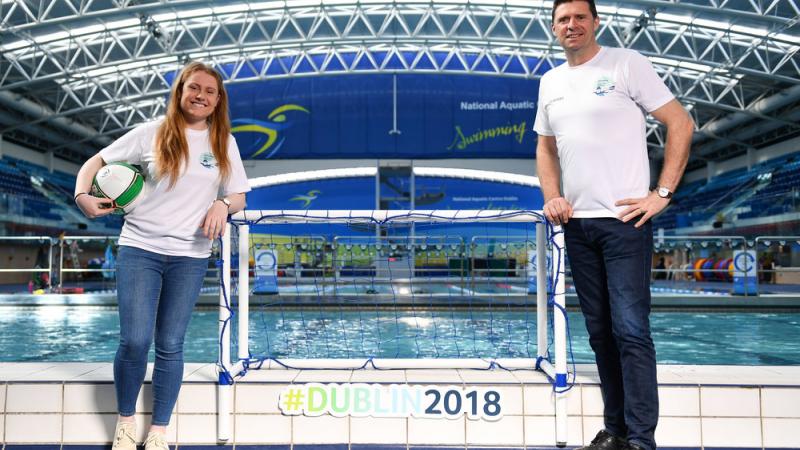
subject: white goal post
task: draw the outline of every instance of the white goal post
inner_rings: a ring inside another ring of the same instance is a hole
[[[563,446],[567,441],[566,391],[568,387],[566,312],[564,290],[564,244],[563,233],[546,222],[540,211],[458,210],[246,210],[235,214],[231,217],[221,241],[221,288],[219,308],[220,340],[218,400],[218,439],[225,442],[231,438],[232,391],[234,380],[248,370],[249,357],[249,289],[250,225],[306,223],[360,223],[380,225],[390,223],[424,223],[523,222],[536,224],[536,261],[547,261],[548,247],[552,252],[551,274],[547,274],[548,264],[536,264],[537,358],[500,359],[492,361],[482,359],[372,359],[373,367],[403,369],[426,368],[487,368],[487,361],[493,367],[539,369],[547,375],[554,387],[556,424],[556,445]],[[231,291],[231,230],[234,225],[238,230],[238,280],[238,355],[234,359],[231,354],[230,300],[228,296]],[[281,366],[272,361],[258,366],[264,369],[275,367],[310,368],[318,367],[348,369],[364,368],[364,359],[281,359]],[[553,321],[553,361],[548,360],[548,293],[552,296],[550,304],[554,308]],[[548,276],[555,282],[548,287]]]

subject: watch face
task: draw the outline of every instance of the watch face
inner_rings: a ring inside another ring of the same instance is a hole
[[[665,198],[669,198],[671,193],[667,188],[661,187],[660,189],[659,187],[657,192],[660,197]]]

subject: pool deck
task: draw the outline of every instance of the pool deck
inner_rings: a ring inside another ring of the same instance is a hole
[[[767,294],[758,296],[742,296],[714,294],[655,292],[651,295],[653,308],[677,309],[706,308],[765,309],[800,310],[800,295]],[[98,306],[117,306],[116,293],[88,293],[84,294],[0,294],[0,306],[79,306],[83,305]],[[410,297],[373,295],[375,296],[339,296],[350,305],[363,305],[371,307],[377,304],[398,305],[438,305],[457,306],[457,297],[453,296],[430,297],[426,296]],[[279,296],[254,296],[251,301],[252,305],[280,303],[283,307],[300,306],[317,307],[321,305],[335,307],[340,304],[333,297],[329,299],[315,296],[297,295],[281,295]],[[499,304],[535,307],[535,296],[501,296]],[[202,294],[198,301],[198,306],[211,307],[219,304],[219,294]],[[489,296],[465,298],[464,305],[479,306],[482,301],[487,304],[493,299]],[[578,300],[576,294],[566,293],[566,302],[568,307],[578,307]]]
[[[270,370],[252,371],[234,385],[232,439],[225,445],[251,449],[364,449],[495,448],[500,449],[555,448],[553,392],[543,373],[533,371],[477,370]],[[660,386],[660,422],[656,433],[660,448],[800,448],[800,366],[715,366],[661,365],[657,368]],[[102,448],[110,442],[116,416],[111,363],[55,363],[0,363],[0,438],[6,450]],[[284,387],[313,382],[401,384],[491,388],[500,393],[504,416],[498,421],[473,420],[462,416],[452,419],[298,416],[283,415],[278,407],[278,395]],[[216,370],[214,364],[187,364],[183,387],[169,431],[170,441],[179,443],[179,449],[205,449],[219,444],[216,440]],[[567,393],[569,447],[588,443],[602,424],[602,403],[595,366],[578,364],[575,386]],[[149,382],[151,367],[138,405],[141,436],[150,417],[151,386]]]

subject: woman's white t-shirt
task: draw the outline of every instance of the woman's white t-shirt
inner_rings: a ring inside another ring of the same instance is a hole
[[[561,170],[564,197],[573,207],[575,218],[616,217],[625,207],[616,207],[614,202],[628,198],[643,198],[649,193],[650,177],[646,130],[646,112],[652,112],[675,98],[655,71],[648,59],[634,50],[603,47],[592,59],[580,65],[572,67],[565,63],[545,73],[541,80],[534,130],[540,135],[555,136]]]
[[[145,196],[137,201],[135,208],[125,216],[125,221],[118,244],[135,247],[165,255],[199,257],[208,257],[211,252],[212,241],[203,235],[201,226],[208,210],[221,193],[225,195],[249,192],[250,188],[235,139],[229,135],[228,142],[228,157],[231,164],[231,174],[225,185],[220,190],[219,170],[211,148],[208,130],[185,129],[188,146],[188,162],[173,187],[169,188],[169,177],[157,178],[154,152],[156,133],[163,120],[142,124],[124,135],[99,152],[105,163],[125,162],[142,166],[145,179]]]

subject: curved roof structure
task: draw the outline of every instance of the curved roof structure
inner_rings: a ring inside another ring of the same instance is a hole
[[[0,0],[0,135],[35,149],[52,150],[78,162],[137,124],[164,113],[169,75],[189,60],[198,59],[213,63],[230,83],[276,78],[364,72],[464,73],[507,77],[539,77],[542,63],[558,64],[563,56],[550,31],[551,1],[531,0],[360,1],[346,0],[253,1],[141,0],[54,0],[47,2]],[[602,23],[597,38],[602,45],[632,47],[649,57],[664,80],[694,117],[698,126],[690,168],[725,158],[800,134],[800,0],[597,0]],[[649,130],[653,158],[659,158],[665,135],[654,122]]]

